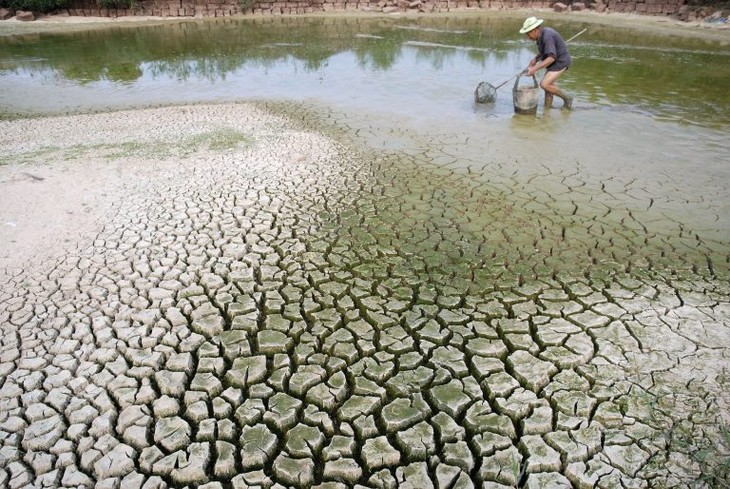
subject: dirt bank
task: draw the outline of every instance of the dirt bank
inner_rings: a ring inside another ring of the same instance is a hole
[[[306,15],[319,17],[386,16],[421,17],[425,15],[436,16],[444,16],[485,15],[521,19],[527,14],[537,14],[550,20],[567,19],[598,25],[606,25],[639,29],[652,33],[707,39],[730,45],[730,24],[717,24],[705,22],[684,22],[667,17],[617,13],[597,13],[593,11],[558,13],[543,9],[536,9],[527,11],[454,10],[447,12],[428,14],[408,12],[391,14],[346,11],[311,14]],[[107,17],[79,17],[64,15],[47,15],[33,22],[23,22],[13,19],[0,22],[0,36],[30,33],[51,32],[63,32],[92,29],[106,28],[110,26],[130,26],[198,21],[189,17],[151,17],[135,16],[111,18]]]

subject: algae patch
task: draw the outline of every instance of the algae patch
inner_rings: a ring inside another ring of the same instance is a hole
[[[222,152],[252,147],[255,139],[249,135],[228,127],[224,127],[213,130],[186,136],[177,141],[162,140],[146,141],[124,141],[116,143],[86,144],[79,144],[67,147],[57,146],[46,146],[25,150],[15,151],[11,150],[0,156],[0,165],[15,164],[41,164],[62,161],[72,161],[87,158],[104,158],[112,160],[131,158],[143,158],[155,160],[160,160],[175,157],[186,157],[199,152]]]

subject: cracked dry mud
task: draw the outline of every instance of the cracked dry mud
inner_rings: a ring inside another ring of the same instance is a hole
[[[216,487],[528,488],[713,487],[727,482],[729,296],[727,243],[705,241],[681,225],[676,233],[654,232],[652,213],[638,218],[620,207],[598,211],[588,191],[571,196],[573,208],[543,192],[536,201],[523,186],[499,187],[430,165],[423,155],[377,154],[247,105],[198,106],[2,122],[9,172],[43,173],[45,161],[70,168],[82,161],[109,166],[116,179],[105,188],[108,207],[95,208],[99,222],[55,247],[57,252],[3,271],[0,301],[0,487],[94,487],[103,488]],[[53,185],[53,177],[32,185]]]

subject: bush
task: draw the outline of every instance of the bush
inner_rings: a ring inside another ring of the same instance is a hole
[[[117,8],[126,9],[132,8],[133,0],[97,0],[99,7],[104,8],[113,9]]]
[[[0,0],[0,7],[9,8],[14,10],[39,12],[46,13],[61,9],[68,7],[70,0]]]

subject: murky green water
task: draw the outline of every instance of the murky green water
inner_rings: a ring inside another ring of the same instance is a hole
[[[134,28],[122,27],[65,34],[41,34],[6,37],[0,40],[0,81],[5,88],[0,98],[2,112],[48,111],[188,101],[241,99],[250,97],[316,99],[326,103],[364,105],[371,109],[412,110],[416,105],[422,113],[471,109],[471,90],[482,80],[496,84],[517,72],[529,59],[532,45],[516,33],[517,18],[491,18],[486,14],[464,17],[382,18],[305,18],[193,21]],[[563,84],[578,93],[581,107],[617,107],[702,125],[730,124],[729,104],[730,49],[704,41],[655,37],[632,31],[564,22],[551,22],[568,37],[587,26],[589,31],[571,44],[576,65]],[[509,84],[501,90],[502,102],[491,113],[503,114],[511,101]]]

